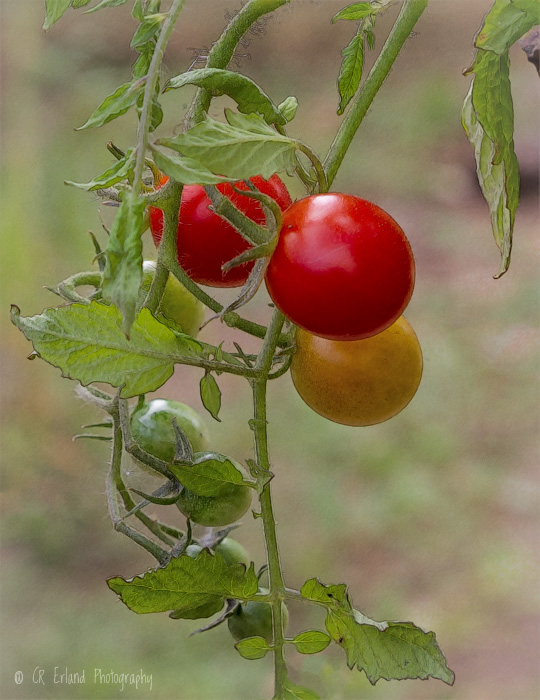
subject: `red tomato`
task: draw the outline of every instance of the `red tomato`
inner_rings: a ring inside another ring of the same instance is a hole
[[[376,205],[352,195],[329,193],[309,196],[296,202],[285,211],[278,244],[272,256],[266,275],[267,289],[276,306],[297,325],[315,335],[335,340],[357,340],[377,334],[392,324],[401,314],[410,300],[414,286],[415,268],[410,244],[401,228],[386,212]]]
[[[200,284],[216,287],[235,287],[243,285],[249,276],[254,263],[246,263],[233,268],[226,273],[222,272],[221,266],[252,246],[233,227],[208,208],[211,204],[202,185],[189,185],[184,187],[179,215],[177,246],[179,263],[192,280]],[[261,206],[258,201],[236,194],[229,183],[218,184],[217,189],[231,200],[233,204],[256,223],[264,225],[265,217]],[[268,181],[258,175],[250,179],[263,194],[271,196],[284,211],[291,203],[290,196],[283,182],[277,175],[273,175]],[[163,214],[161,210],[150,206],[149,211],[151,233],[155,242],[158,246],[163,233]],[[237,188],[248,190],[243,182],[235,183]],[[161,181],[163,185],[168,178],[164,177]]]

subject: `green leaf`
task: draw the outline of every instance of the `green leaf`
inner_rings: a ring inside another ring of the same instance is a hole
[[[72,7],[75,9],[79,9],[85,6],[91,2],[91,0],[72,0]]]
[[[237,102],[239,111],[243,113],[260,113],[268,124],[275,124],[284,125],[286,120],[280,111],[258,85],[248,77],[231,71],[215,68],[204,68],[206,69],[193,70],[171,78],[165,86],[165,90],[179,88],[189,84],[196,85],[219,95],[225,94]]]
[[[182,156],[164,154],[155,147],[150,146],[153,156],[154,161],[158,168],[174,180],[185,185],[197,184],[206,185],[217,184],[221,182],[234,181],[236,178],[227,178],[216,175],[211,172],[198,161],[193,158]]]
[[[335,15],[332,19],[332,24],[339,20],[361,20],[380,11],[380,8],[370,2],[357,2],[346,7]]]
[[[157,14],[147,15],[137,29],[130,44],[132,48],[137,48],[145,44],[158,33],[163,22],[167,18],[167,13],[155,13]]]
[[[332,640],[328,635],[323,632],[316,630],[311,630],[299,634],[290,642],[295,645],[298,652],[304,654],[313,654],[321,652],[329,645]]]
[[[223,597],[219,597],[215,596],[210,602],[191,608],[175,610],[169,614],[169,617],[173,619],[196,619],[207,618],[219,612],[223,607],[225,601]]]
[[[514,150],[513,136],[514,120],[509,74],[509,59],[507,54],[498,55],[489,51],[479,50],[471,70],[475,73],[471,86],[463,107],[462,116],[463,126],[474,149],[479,182],[484,196],[489,206],[494,237],[501,252],[501,264],[497,277],[501,276],[508,268],[510,261],[515,215],[519,201],[519,173],[517,160]]]
[[[370,683],[374,684],[382,678],[389,680],[438,678],[451,686],[454,681],[454,674],[447,666],[446,661],[437,643],[433,632],[425,632],[410,622],[392,622],[376,623],[353,609],[346,586],[342,584],[335,586],[326,586],[313,578],[302,587],[301,592],[304,597],[327,606],[326,628],[332,639],[343,648],[346,653],[349,668],[357,667],[359,671],[364,671]]]
[[[219,496],[225,486],[231,484],[239,485],[252,482],[246,482],[243,475],[225,455],[213,454],[211,459],[195,463],[193,466],[189,465],[174,464],[170,465],[171,472],[175,475],[185,488],[201,496],[210,497]],[[197,459],[197,453],[193,457]]]
[[[104,305],[94,301],[89,304],[72,304],[48,310],[39,315],[23,318],[17,306],[12,308],[11,318],[13,322],[33,344],[34,348],[41,358],[62,371],[63,376],[77,380],[85,385],[95,382],[104,382],[116,387],[123,386],[121,396],[126,398],[154,391],[164,384],[173,373],[174,363],[198,355],[196,341],[181,339],[154,318],[147,308],[142,309],[132,327],[129,341],[122,331],[122,317],[117,307]]]
[[[243,639],[235,644],[235,647],[242,657],[249,660],[254,660],[264,658],[271,648],[263,637],[255,636],[257,637],[250,637]]]
[[[103,173],[92,180],[88,183],[79,183],[71,181],[65,181],[65,184],[89,191],[106,188],[111,186],[129,177],[134,171],[136,155],[133,149],[129,149],[126,153],[125,157],[117,161]]]
[[[540,3],[536,0],[496,0],[484,20],[475,40],[475,46],[480,49],[492,51],[497,54],[501,54],[507,51],[509,47],[534,26],[540,24]]]
[[[343,61],[342,62],[338,79],[338,89],[340,96],[340,102],[338,110],[338,114],[342,114],[359,87],[362,75],[364,62],[364,33],[361,27],[347,47],[342,50]]]
[[[45,0],[46,16],[43,26],[44,31],[48,31],[53,24],[58,21],[71,5],[71,0]]]
[[[92,114],[87,121],[87,122],[77,129],[95,128],[103,125],[126,113],[130,108],[136,104],[139,96],[142,92],[143,88],[143,82],[138,80],[120,85],[112,94],[108,96]]]
[[[298,99],[294,96],[288,96],[283,102],[278,105],[278,109],[283,116],[286,122],[289,122],[293,120],[296,114],[298,107]]]
[[[114,7],[119,6],[125,4],[128,0],[102,0],[99,4],[90,9],[86,11],[86,14],[95,12],[104,8],[110,7]]]
[[[106,263],[104,271],[102,288],[104,297],[120,308],[124,318],[123,325],[126,336],[134,320],[137,308],[139,292],[142,280],[142,237],[145,202],[143,198],[134,198],[127,195],[122,201],[112,226],[106,251]]]
[[[216,421],[220,422],[221,420],[218,416],[221,405],[221,391],[214,376],[207,371],[200,381],[200,393],[203,404],[206,409]]]
[[[268,179],[274,173],[294,169],[296,144],[293,140],[278,133],[257,115],[241,115],[227,110],[226,115],[229,123],[223,123],[207,118],[188,131],[172,139],[160,139],[157,143],[175,150],[185,156],[193,158],[213,173],[235,180],[247,179],[258,174]]]
[[[249,599],[257,593],[258,583],[253,565],[246,571],[245,567],[237,565],[228,566],[222,556],[203,549],[194,559],[185,554],[173,559],[164,567],[153,570],[128,580],[118,577],[108,579],[107,583],[112,590],[119,595],[123,603],[133,611],[139,614],[172,611],[180,612],[206,605],[217,604],[217,600],[224,598]]]
[[[293,684],[288,677],[287,677],[284,683],[284,692],[283,696],[284,700],[320,700],[319,695],[310,689]]]
[[[134,79],[139,79],[147,75],[155,47],[155,41],[150,41],[138,48],[139,55],[132,67],[132,72]]]

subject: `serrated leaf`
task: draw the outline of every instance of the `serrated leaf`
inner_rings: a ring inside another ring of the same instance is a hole
[[[286,120],[279,109],[274,105],[268,96],[256,83],[246,76],[227,70],[215,68],[204,68],[206,69],[193,70],[171,78],[165,86],[165,90],[180,88],[188,84],[196,85],[219,95],[225,94],[233,99],[237,104],[239,111],[243,113],[260,113],[268,124],[275,124],[284,125]]]
[[[274,173],[295,169],[295,141],[278,133],[261,118],[253,114],[243,116],[227,110],[227,118],[230,123],[217,122],[208,117],[190,130],[171,139],[160,139],[158,143],[177,151],[183,155],[194,159],[213,173],[235,180],[248,179],[258,173],[268,180]]]
[[[536,0],[496,0],[485,17],[482,26],[475,39],[475,46],[480,49],[488,50],[498,54],[506,52],[510,46],[534,26],[540,24],[540,3]]]
[[[65,181],[65,184],[89,191],[105,188],[109,187],[129,177],[133,172],[135,164],[135,159],[136,155],[133,149],[129,149],[126,153],[125,157],[115,163],[103,173],[87,183],[79,183],[71,181]]]
[[[501,276],[508,269],[511,253],[514,221],[519,199],[519,173],[517,159],[514,150],[513,136],[514,120],[509,74],[509,59],[507,54],[499,55],[489,51],[479,50],[472,68],[475,75],[463,107],[462,116],[463,126],[474,149],[479,182],[484,196],[489,206],[494,237],[501,252],[501,264],[497,277]]]
[[[339,20],[361,20],[380,11],[380,8],[374,7],[371,2],[367,2],[362,2],[354,3],[346,7],[335,15],[332,19],[332,23],[333,23]]]
[[[116,306],[107,306],[94,301],[89,304],[72,304],[48,310],[39,315],[23,318],[16,306],[12,310],[12,321],[32,343],[39,356],[52,365],[61,369],[63,376],[77,380],[85,386],[93,382],[104,382],[116,387],[124,386],[120,395],[125,398],[154,391],[164,384],[172,375],[175,363],[197,355],[197,342],[190,340],[183,340],[154,318],[148,309],[142,309],[132,327],[129,341],[122,332],[122,316]]]
[[[263,637],[255,636],[257,637],[250,637],[243,639],[235,644],[235,647],[242,657],[249,660],[255,660],[264,658],[271,648]]]
[[[139,292],[142,280],[142,236],[145,205],[144,199],[126,196],[122,201],[112,226],[106,251],[106,260],[102,285],[103,297],[119,307],[123,315],[123,324],[124,330],[127,336],[137,310]]]
[[[46,16],[43,26],[44,31],[48,31],[53,24],[58,21],[71,5],[71,0],[45,0]]]
[[[86,11],[86,14],[92,13],[105,8],[110,7],[114,7],[119,6],[125,4],[128,0],[102,0],[99,4]]]
[[[146,16],[138,27],[131,41],[130,47],[137,48],[145,44],[158,33],[163,22],[167,18],[167,13],[158,13]]]
[[[278,105],[278,109],[283,116],[286,122],[289,122],[293,120],[296,114],[298,107],[298,99],[294,96],[289,96],[282,102]]]
[[[200,382],[200,393],[203,404],[206,409],[216,421],[220,422],[221,419],[218,416],[221,405],[221,391],[214,376],[210,373],[205,373]]]
[[[172,611],[184,611],[205,605],[210,605],[222,598],[250,598],[257,593],[258,583],[253,565],[246,571],[245,567],[236,565],[228,566],[222,556],[217,553],[213,554],[204,548],[195,559],[185,554],[173,559],[164,567],[153,570],[128,580],[121,577],[115,577],[107,580],[110,589],[119,595],[123,603],[133,611],[139,614]]]
[[[131,107],[135,105],[143,89],[143,83],[139,80],[126,83],[120,86],[100,104],[98,108],[94,111],[85,124],[84,124],[76,130],[82,130],[88,128],[96,128],[105,124],[126,113]]]
[[[206,185],[217,184],[223,182],[234,181],[236,178],[227,178],[216,175],[211,172],[198,161],[196,159],[184,156],[164,154],[155,147],[150,146],[153,156],[154,161],[158,168],[172,179],[185,185],[197,184]]]
[[[395,622],[375,623],[368,618],[354,610],[345,585],[326,586],[313,578],[303,586],[301,592],[304,597],[324,604],[327,608],[326,628],[333,640],[343,648],[347,656],[347,664],[351,669],[356,666],[360,671],[364,671],[370,683],[374,684],[382,678],[387,680],[437,678],[451,685],[454,681],[454,673],[446,666],[446,661],[437,643],[433,632],[425,632],[410,622]]]
[[[332,640],[328,635],[323,632],[316,630],[310,630],[297,635],[292,641],[299,653],[306,654],[315,654],[321,652],[329,645]]]
[[[240,485],[245,483],[244,476],[226,456],[213,453],[211,458],[189,465],[176,464],[170,465],[170,469],[186,489],[201,496],[210,497],[216,497],[223,491],[223,487],[230,484]],[[197,460],[197,453],[193,456]]]
[[[364,62],[364,33],[361,28],[348,45],[342,51],[343,58],[338,79],[338,89],[340,96],[340,102],[338,110],[338,114],[342,114],[359,87],[362,75]]]

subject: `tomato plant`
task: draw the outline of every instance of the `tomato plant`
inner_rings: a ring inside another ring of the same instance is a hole
[[[214,287],[237,287],[245,283],[253,267],[253,262],[243,263],[223,273],[222,266],[251,247],[250,243],[232,226],[210,209],[211,203],[202,185],[188,185],[183,188],[177,235],[177,249],[178,261],[189,277],[197,283]],[[238,209],[255,222],[260,224],[264,223],[265,218],[261,204],[257,201],[236,193],[229,182],[217,185],[218,191],[229,199]],[[273,198],[283,211],[291,204],[290,196],[284,184],[278,175],[273,175],[267,180],[257,175],[249,179],[260,192]],[[149,211],[151,232],[155,243],[159,245],[163,232],[163,214],[161,210],[151,206]],[[248,186],[243,182],[235,182],[235,188],[248,191]],[[161,183],[165,183],[169,178],[163,177]]]
[[[267,400],[269,384],[290,370],[296,390],[309,406],[330,420],[354,426],[368,426],[389,419],[403,409],[414,395],[422,374],[422,353],[413,329],[401,315],[411,298],[416,273],[409,240],[394,219],[377,205],[352,194],[329,192],[356,132],[429,1],[405,0],[388,36],[365,81],[362,75],[365,49],[375,47],[374,27],[378,17],[393,1],[351,3],[332,18],[356,23],[354,37],[344,51],[338,79],[339,115],[346,113],[325,155],[321,158],[297,131],[298,100],[292,94],[277,104],[252,78],[230,69],[246,33],[258,34],[257,22],[292,0],[246,0],[204,57],[205,68],[190,67],[164,82],[163,57],[186,1],[135,0],[131,9],[137,28],[130,45],[138,54],[129,79],[103,100],[80,129],[102,126],[131,110],[139,120],[131,146],[124,151],[109,141],[107,148],[117,161],[87,183],[68,183],[96,194],[116,212],[104,244],[93,235],[95,269],[71,275],[51,289],[63,302],[29,318],[12,306],[12,321],[34,345],[34,354],[79,383],[78,395],[106,416],[89,427],[102,432],[78,435],[111,443],[106,501],[112,526],[151,556],[156,564],[139,575],[111,576],[106,584],[136,614],[167,613],[174,619],[217,617],[197,631],[206,632],[227,621],[240,655],[249,660],[274,655],[274,698],[317,698],[316,694],[291,680],[287,646],[303,654],[321,653],[332,641],[345,651],[347,666],[364,672],[369,681],[437,678],[451,685],[455,679],[434,636],[410,622],[375,622],[355,608],[346,583],[325,584],[313,575],[297,589],[288,586],[281,563],[273,501],[273,481],[280,478],[280,465],[270,461]],[[463,123],[474,148],[481,185],[491,208],[492,224],[503,256],[501,274],[508,266],[520,180],[512,143],[512,106],[508,74],[508,49],[538,17],[537,0],[497,1],[477,36],[473,82],[463,110]],[[222,375],[250,386],[252,412],[244,427],[254,443],[243,451],[244,462],[214,451],[201,418],[187,405],[166,399],[146,400],[172,377],[177,364],[198,372],[202,404],[219,421],[222,395],[232,391]],[[253,503],[253,517],[264,533],[266,561],[257,572],[240,544],[226,540]],[[188,85],[197,88],[182,124],[169,137],[164,133],[162,93]],[[325,612],[324,630],[312,629],[287,637],[287,601],[304,602]],[[88,6],[90,0],[52,0],[46,3],[46,29],[70,9]],[[230,330],[215,322],[217,342],[194,338],[202,319],[201,302]],[[275,307],[270,312],[263,300],[257,320],[248,318],[243,311],[265,281]],[[152,468],[160,484],[150,494],[137,489],[137,466]],[[143,236],[149,225],[157,247],[156,265],[143,265]],[[212,297],[199,286],[243,287],[233,300]],[[307,195],[293,204],[279,174],[287,173]],[[224,95],[232,105],[216,120],[211,100]],[[90,11],[126,5],[126,0],[101,0]],[[123,469],[125,455],[135,458],[135,470]],[[303,500],[305,484],[299,481],[295,500]],[[268,575],[268,590],[260,587],[261,576]],[[502,103],[505,119],[493,115]],[[162,176],[158,188],[148,185]],[[159,516],[147,510],[159,505]]]
[[[353,426],[368,426],[388,420],[404,409],[416,393],[422,374],[422,352],[415,333],[403,315],[389,327],[376,335],[356,341],[337,341],[319,337],[299,329],[296,338],[297,349],[291,363],[291,376],[298,393],[308,406],[324,417],[335,422]]]
[[[297,325],[313,334],[336,340],[357,340],[381,332],[399,317],[409,302],[413,291],[415,271],[413,255],[407,238],[397,223],[377,205],[352,195],[337,193],[311,195],[296,202],[285,212],[278,244],[271,258],[266,277],[266,284],[271,297],[280,310]]]
[[[154,399],[136,407],[132,414],[130,423],[133,437],[143,450],[163,461],[168,463],[174,460],[177,443],[173,420],[177,421],[178,425],[187,437],[194,452],[203,452],[209,444],[208,430],[205,423],[195,410],[183,403],[177,401],[162,399]]]

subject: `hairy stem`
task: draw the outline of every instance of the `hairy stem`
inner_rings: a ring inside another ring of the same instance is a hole
[[[269,481],[263,488],[260,497],[260,501],[268,561],[268,569],[270,585],[270,596],[272,608],[274,646],[275,698],[282,698],[287,675],[287,669],[283,652],[284,642],[282,609],[285,587],[279,557],[275,521]],[[258,377],[251,381],[253,395],[254,413],[253,425],[256,460],[259,469],[266,471],[270,471],[270,464],[268,450],[266,391],[273,358],[285,318],[277,308],[274,313],[261,350],[254,368],[258,373]]]
[[[242,37],[257,20],[291,1],[292,0],[249,0],[229,23],[218,40],[213,46],[208,56],[206,66],[208,68],[226,68],[233,57],[236,48]],[[204,113],[208,111],[212,96],[208,90],[199,87],[186,117],[186,123],[191,124],[196,124],[204,118]]]
[[[359,91],[337,133],[324,162],[329,188],[332,183],[356,132],[367,112],[375,96],[386,78],[405,42],[410,35],[416,23],[428,4],[428,0],[405,0],[400,13],[382,49],[365,82]]]
[[[158,37],[146,78],[144,94],[138,129],[137,148],[137,154],[133,178],[132,195],[135,199],[141,190],[150,126],[150,119],[153,99],[159,75],[164,52],[176,22],[185,3],[185,0],[174,0],[169,10],[168,15],[164,22]]]

